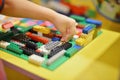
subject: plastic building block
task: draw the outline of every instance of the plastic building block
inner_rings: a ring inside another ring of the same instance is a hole
[[[78,22],[77,28],[83,29],[86,25],[89,25],[84,21],[82,22]]]
[[[51,33],[47,34],[43,34],[44,37],[52,38],[56,35],[54,33]]]
[[[60,38],[56,37],[54,37],[53,36],[52,41],[60,41]]]
[[[36,50],[37,48],[37,44],[33,42],[29,41],[27,42],[26,42],[25,46],[28,48]]]
[[[43,23],[43,21],[41,20],[37,22],[37,25],[39,25]]]
[[[78,22],[86,21],[85,20],[85,18],[81,16],[71,15],[70,17],[74,19]]]
[[[60,57],[56,60],[50,65],[49,66],[45,64],[47,63],[43,63],[42,66],[43,67],[45,68],[53,71],[54,70],[61,65],[66,61],[69,59],[69,58],[65,56],[62,56]]]
[[[2,28],[5,29],[9,29],[14,26],[12,23],[13,22],[7,22],[3,24],[2,23]]]
[[[53,56],[59,52],[63,50],[63,48],[59,46],[56,47],[50,51],[50,54],[48,54],[48,58],[49,58]]]
[[[83,47],[76,45],[66,51],[65,56],[70,57],[71,57]]]
[[[43,57],[43,54],[39,53],[41,52],[36,52],[35,50],[24,47],[20,48],[22,49],[24,54],[29,56],[33,54],[39,55],[39,56]]]
[[[12,37],[12,39],[23,43],[27,42],[31,39],[29,37],[24,34],[20,33],[22,34],[18,34]]]
[[[43,44],[48,43],[48,40],[45,38],[43,38],[41,37],[31,33],[32,32],[28,32],[25,34],[33,40],[36,41],[43,43]]]
[[[75,40],[79,38],[79,36],[78,35],[74,35],[73,38],[73,40]]]
[[[29,55],[29,60],[27,60],[31,63],[38,65],[38,66],[42,64],[45,60],[45,58],[34,54],[30,56]]]
[[[30,29],[29,32],[36,34],[39,32],[32,30],[34,29]]]
[[[83,30],[83,33],[87,34],[95,28],[94,26],[88,24],[87,27],[86,26]]]
[[[71,46],[72,48],[72,44],[68,42],[65,42],[64,44],[59,47],[63,48],[65,50],[69,49]]]
[[[17,28],[13,27],[11,29],[12,33],[16,35],[16,34],[20,33],[20,32]]]
[[[20,46],[23,47],[26,45],[20,42],[15,40],[11,40],[11,43],[15,43],[15,44]]]
[[[80,35],[80,38],[83,38],[85,39],[89,36],[87,34],[83,33]]]
[[[44,21],[44,25],[45,23],[47,27],[50,26],[54,27],[54,26],[51,22],[47,21]]]
[[[35,26],[34,25],[33,30],[39,32],[46,34],[49,34],[50,33],[50,29],[46,27],[40,26]]]
[[[24,33],[31,29],[32,29],[33,26],[23,27],[25,26],[15,25],[16,28],[22,33]]]
[[[59,32],[56,32],[55,37],[57,37],[61,39],[62,37],[62,35],[60,34],[57,33]]]
[[[25,23],[22,23],[18,26],[26,27],[30,27]]]
[[[0,41],[0,48],[2,48],[6,49],[7,46],[11,44],[5,41]]]
[[[63,44],[63,45],[55,47],[55,48],[51,50],[50,55],[49,53],[48,58],[52,57],[53,56],[59,52],[63,50],[66,50],[72,46],[72,44],[67,42]]]
[[[9,43],[11,44],[7,46],[7,49],[14,52],[18,54],[22,54],[23,52],[24,51],[20,49],[20,47],[12,43]]]
[[[37,44],[38,48],[40,48],[43,44],[40,42],[35,43]]]
[[[81,36],[82,32],[80,31],[79,33],[78,31],[76,35],[79,37]]]
[[[55,54],[55,55],[48,59],[47,64],[48,65],[52,64],[54,61],[62,56],[63,56],[66,51],[67,50],[63,50],[59,52]]]
[[[12,21],[13,25],[16,25],[20,23],[20,22],[21,21],[17,20],[13,22]]]
[[[83,38],[79,38],[76,40],[76,44],[80,46],[84,46],[86,41],[87,40]]]
[[[28,18],[23,18],[20,22],[24,23],[32,19]]]
[[[30,20],[25,23],[29,26],[33,26],[36,25],[36,22],[35,22],[31,20]]]
[[[2,40],[9,39],[12,35],[13,37],[13,33],[10,31],[6,32],[7,33],[0,32],[0,40]]]
[[[44,54],[42,55],[46,54],[46,55],[50,54],[50,50],[47,50],[45,47],[45,45],[43,45],[39,48],[37,49],[41,51],[41,54]]]
[[[74,44],[73,48],[79,49],[83,48],[81,46],[75,45]]]
[[[48,43],[45,45],[45,47],[47,50],[51,50],[60,45],[61,45],[61,42],[59,41],[52,41]]]
[[[89,19],[90,18],[86,19],[87,24],[88,23],[97,25],[97,27],[100,27],[102,24],[102,22],[97,20]]]

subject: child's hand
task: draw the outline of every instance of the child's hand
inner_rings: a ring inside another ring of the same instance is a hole
[[[61,41],[68,41],[75,33],[76,35],[76,25],[77,25],[76,21],[71,18],[68,17],[60,14],[58,14],[57,18],[56,16],[53,22],[57,29],[62,33],[62,37]]]

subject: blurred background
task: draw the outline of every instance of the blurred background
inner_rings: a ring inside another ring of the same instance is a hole
[[[71,14],[83,16],[87,18],[89,17],[90,18],[96,19],[102,21],[103,23],[103,24],[102,28],[115,31],[120,32],[120,0],[29,0],[31,1],[39,5],[40,5],[51,8],[52,9],[53,9],[58,12],[65,15],[70,16]]]

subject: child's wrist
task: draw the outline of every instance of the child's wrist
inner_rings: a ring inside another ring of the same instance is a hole
[[[52,14],[51,14],[48,19],[50,22],[55,23],[58,18],[59,14],[56,12]]]

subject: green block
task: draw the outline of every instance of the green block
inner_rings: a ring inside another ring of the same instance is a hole
[[[19,56],[21,58],[28,61],[28,59],[29,59],[27,55],[23,54]]]
[[[77,23],[85,26],[88,24],[84,21],[83,22],[79,22]]]
[[[65,54],[66,57],[70,57],[74,55],[77,51],[78,52],[79,49],[77,49],[73,47],[69,49],[68,49]]]
[[[61,34],[60,31],[57,31],[56,34]]]
[[[60,65],[61,65],[70,58],[67,58],[69,57],[63,56],[61,57],[54,62],[50,65],[48,67],[45,63],[41,65],[43,66],[42,67],[46,68],[50,70],[54,70],[58,67],[60,67]]]
[[[78,22],[83,21],[85,21],[85,17],[74,15],[69,16],[74,19]]]
[[[11,44],[7,46],[7,49],[14,52],[18,54],[22,54],[23,52],[24,51],[20,49],[20,47],[12,43]]]
[[[72,44],[73,47],[76,43],[73,39],[72,39],[68,42]]]
[[[19,29],[21,33],[24,33],[33,28],[33,26],[24,27],[22,26],[16,25],[14,26],[18,28],[16,29]]]
[[[28,56],[23,54],[20,55],[15,53],[16,52],[14,52],[0,48],[0,50],[1,50],[7,53],[15,56],[21,58],[25,60],[28,60]]]
[[[38,47],[39,48],[44,44],[40,42],[39,42],[36,43]]]

